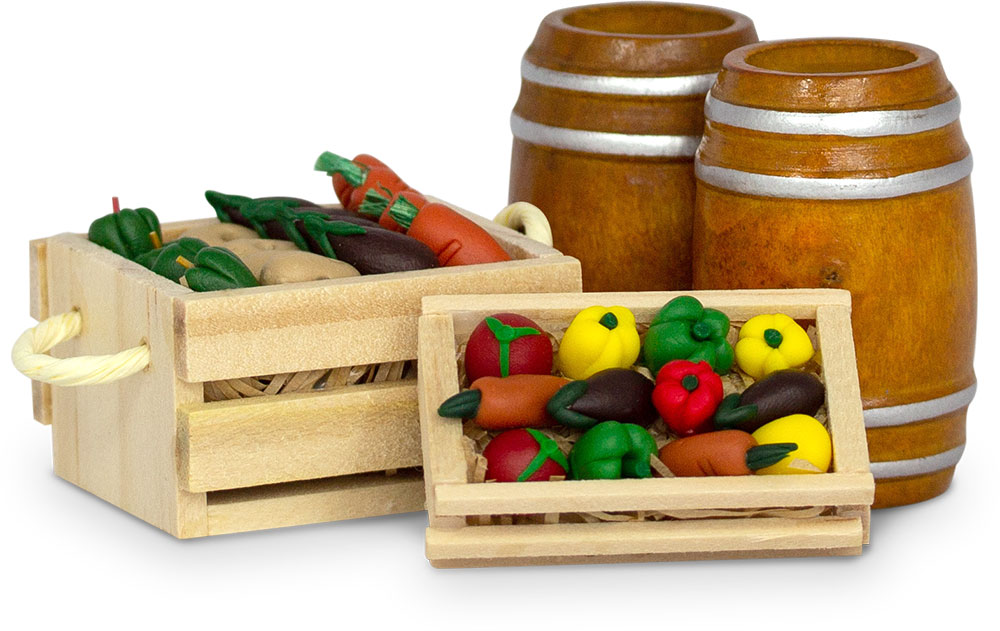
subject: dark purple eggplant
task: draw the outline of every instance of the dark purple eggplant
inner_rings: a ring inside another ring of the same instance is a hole
[[[638,372],[622,368],[610,368],[597,373],[584,380],[572,381],[561,388],[548,402],[546,410],[560,424],[576,428],[587,429],[601,422],[612,420],[649,427],[659,415],[652,403],[653,382]]]
[[[716,429],[738,429],[751,433],[765,424],[776,419],[793,414],[804,414],[813,416],[825,401],[825,387],[814,374],[798,370],[790,369],[777,371],[754,383],[741,394],[727,396],[717,409],[714,419]]]
[[[439,266],[437,257],[428,246],[408,236],[373,225],[348,224],[337,219],[333,221],[323,221],[306,213],[304,218],[296,220],[295,225],[311,252],[329,255],[332,250],[337,258],[353,266],[363,275],[435,268]],[[351,225],[364,233],[351,233],[341,230],[328,230],[332,224]]]
[[[225,223],[233,223],[247,227],[257,229],[253,222],[244,216],[241,211],[242,206],[248,202],[273,201],[287,203],[291,208],[306,207],[316,207],[317,205],[309,201],[292,197],[277,197],[251,198],[244,196],[223,194],[216,191],[208,190],[205,194],[206,199],[215,210],[219,220]],[[283,237],[270,237],[274,238],[285,238]]]

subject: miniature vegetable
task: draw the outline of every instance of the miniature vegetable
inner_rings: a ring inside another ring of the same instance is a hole
[[[500,482],[545,481],[554,476],[565,476],[569,468],[567,460],[555,442],[537,430],[531,429],[519,429],[504,432],[493,438],[483,451],[483,455],[487,460],[486,479]]]
[[[561,341],[556,361],[558,370],[571,379],[585,379],[602,370],[609,368],[629,368],[639,356],[640,342],[632,312],[621,306],[610,307],[592,306],[578,313],[566,331]]]
[[[663,366],[657,375],[652,401],[667,426],[676,434],[684,436],[712,430],[712,418],[723,397],[723,388],[721,380],[707,361],[693,362],[685,360],[673,360]]]
[[[760,444],[788,442],[797,443],[797,448],[780,461],[757,472],[763,474],[793,474],[824,473],[828,471],[832,456],[832,442],[828,431],[816,418],[802,414],[795,414],[774,420],[755,431],[752,435]]]
[[[162,234],[156,213],[147,208],[123,209],[99,218],[91,223],[88,233],[89,240],[118,254],[131,260],[162,245]],[[117,197],[114,202],[117,208]]]
[[[656,452],[656,442],[647,430],[637,425],[619,423],[615,421],[605,421],[589,429],[574,445],[570,452],[569,459],[572,478],[577,480],[592,479],[645,478],[651,477],[650,456]]]
[[[748,433],[738,430],[725,430],[681,438],[668,443],[659,451],[659,458],[676,477],[686,477],[749,475],[759,469],[772,465],[785,457],[798,446],[793,443],[767,444],[761,445]]]
[[[193,262],[179,256],[179,262],[187,268],[184,274],[184,278],[189,288],[198,292],[211,291],[258,286],[257,281],[250,270],[231,252],[223,248],[210,246],[199,250]]]
[[[502,377],[519,374],[551,374],[553,362],[553,351],[551,342],[536,323],[529,319],[515,313],[498,313],[487,317],[476,326],[468,340],[465,352],[465,368],[468,379],[474,381],[484,376]]]
[[[419,209],[429,203],[422,194],[412,190],[402,191],[394,194],[387,190],[380,191],[374,189],[367,191],[363,203],[357,208],[360,215],[377,222],[382,226],[388,229],[404,233],[407,229],[400,225],[390,214],[390,209],[400,198],[404,198]]]
[[[788,316],[783,314],[766,314],[753,317],[744,324],[740,330],[735,352],[737,362],[741,370],[757,380],[775,371],[802,366],[811,359],[814,353],[812,343],[804,329]]]
[[[726,397],[716,412],[714,419],[715,429],[739,429],[751,433],[766,423],[781,417],[799,413],[813,416],[825,401],[825,387],[815,375],[802,371],[788,369],[775,372],[754,383],[741,394],[733,394]]]
[[[698,300],[691,296],[680,296],[667,303],[652,321],[645,337],[643,348],[645,363],[653,374],[657,374],[661,367],[669,361],[683,359],[695,362],[707,361],[717,374],[726,374],[732,366],[734,354],[733,349],[726,339],[730,324],[728,317],[719,310],[704,308]]]
[[[491,430],[549,426],[554,424],[554,419],[546,410],[546,404],[553,395],[568,383],[567,379],[552,375],[521,374],[504,377],[483,376],[472,382],[469,389],[461,392],[444,401],[438,409],[438,415],[447,418],[462,418],[471,420],[484,429]]]
[[[350,160],[329,152],[323,152],[314,165],[315,170],[323,171],[332,177],[335,191],[344,208],[351,211],[357,211],[369,190],[380,188],[387,189],[393,193],[411,189],[400,177],[382,162],[371,156],[362,154]]]
[[[224,194],[216,191],[208,190],[205,194],[205,198],[214,209],[219,220],[224,223],[233,223],[258,230],[259,235],[266,238],[262,231],[243,215],[242,208],[245,204],[252,202],[280,202],[292,208],[309,207],[316,207],[317,205],[307,200],[291,197],[273,197],[253,198],[237,195]],[[286,236],[272,236],[272,238],[289,238]]]
[[[571,427],[587,429],[602,421],[615,420],[647,427],[655,421],[658,414],[652,403],[653,382],[638,372],[623,368],[610,368],[594,374],[586,379],[569,382],[558,391],[547,404],[548,413],[560,424]]]
[[[406,234],[428,245],[436,254],[441,266],[466,265],[508,261],[512,259],[489,233],[473,221],[441,203],[429,202],[419,208],[404,195],[398,195],[389,210],[390,217],[406,230]]]
[[[162,247],[145,253],[136,258],[136,262],[156,273],[178,283],[184,275],[188,268],[180,262],[178,258],[189,261],[194,261],[201,250],[210,246],[200,239],[189,237],[183,237]]]

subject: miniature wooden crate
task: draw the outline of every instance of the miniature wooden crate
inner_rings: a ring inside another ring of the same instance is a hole
[[[437,415],[438,404],[459,391],[458,349],[478,322],[491,313],[506,311],[526,315],[550,333],[561,332],[581,309],[594,305],[622,305],[632,310],[639,324],[648,324],[664,304],[681,293],[598,293],[542,295],[438,296],[425,298],[419,326],[419,394],[429,527],[426,532],[426,555],[435,567],[450,567],[857,554],[868,540],[870,507],[875,485],[870,474],[850,319],[850,293],[840,290],[775,290],[767,291],[689,291],[707,306],[722,310],[737,324],[759,314],[779,312],[816,323],[834,452],[831,474],[510,483],[470,483],[461,423]],[[660,521],[612,521],[639,517],[657,511]],[[565,523],[586,515],[591,523]]]
[[[411,511],[424,509],[416,379],[333,388],[323,391],[206,403],[206,382],[415,359],[420,299],[427,294],[502,291],[580,291],[579,261],[487,220],[466,214],[490,231],[515,261],[197,294],[72,233],[31,242],[32,316],[39,320],[74,308],[82,311],[83,334],[55,349],[54,355],[108,354],[146,342],[152,354],[146,371],[112,384],[71,388],[34,384],[35,418],[52,426],[54,470],[60,476],[175,536],[184,538]],[[165,242],[176,238],[187,228],[214,223],[213,219],[164,225]]]

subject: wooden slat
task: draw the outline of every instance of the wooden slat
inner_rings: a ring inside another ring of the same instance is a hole
[[[448,292],[519,291],[577,290],[580,286],[579,262],[567,256],[389,274],[377,278],[361,277],[190,295],[182,299],[177,329],[178,375],[188,381],[211,381],[258,375],[414,359],[417,353],[416,324],[423,295]]]
[[[426,454],[424,461],[428,506],[436,501],[433,485],[466,483],[467,478],[467,468],[462,449],[462,424],[452,419],[445,419],[437,415],[437,408],[443,400],[459,391],[458,376],[455,364],[454,337],[451,318],[447,316],[433,315],[419,318],[418,334],[420,342],[418,379],[419,389],[418,397],[421,422],[422,447]],[[442,518],[441,513],[435,510],[428,510],[432,526],[445,525],[458,526],[465,520]]]
[[[205,492],[416,466],[421,465],[419,423],[415,380],[403,382],[369,384],[337,388],[326,392],[267,396],[189,406],[180,410],[178,448],[181,481],[190,492]]]
[[[664,560],[691,558],[769,557],[806,554],[821,555],[859,554],[862,543],[862,527],[860,518],[823,517],[812,520],[757,518],[745,520],[734,526],[733,520],[713,520],[469,527],[451,530],[428,527],[426,534],[426,556],[436,566],[459,566],[529,564],[534,559],[560,563],[569,561],[608,562],[623,560]]]
[[[321,480],[316,480],[210,493],[208,497],[208,526],[206,534],[215,535],[418,511],[423,510],[423,481],[419,471],[405,470],[391,476],[380,473],[361,474]]]
[[[49,308],[55,314],[78,307],[84,320],[81,335],[52,349],[57,356],[113,353],[146,341],[150,348],[151,364],[145,371],[114,383],[98,386],[53,388],[52,411],[54,465],[56,474],[158,527],[177,536],[195,536],[207,532],[205,494],[191,494],[179,487],[176,470],[176,407],[203,399],[201,385],[181,383],[174,376],[173,300],[188,290],[76,235],[61,235],[48,240]]]
[[[47,254],[47,239],[40,239],[29,242],[29,280],[30,292],[29,307],[31,317],[38,321],[42,321],[50,316],[49,307],[49,299]],[[50,426],[52,417],[52,385],[31,380],[33,411],[33,416],[37,422]]]
[[[833,466],[835,471],[844,472],[870,473],[869,456],[857,370],[857,363],[851,326],[850,309],[846,307],[822,306],[817,309],[817,332],[822,351],[823,371],[826,388],[826,399],[829,429],[833,440]],[[874,495],[874,480],[871,487]]]
[[[529,484],[438,484],[434,485],[436,512],[441,515],[523,514],[561,512],[715,509],[820,506],[871,503],[874,492],[866,485],[871,474],[827,474],[823,475],[715,477],[633,480],[597,480],[548,482]]]

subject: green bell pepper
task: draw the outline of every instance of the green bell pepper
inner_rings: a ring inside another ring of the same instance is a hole
[[[664,364],[679,359],[695,362],[707,361],[716,373],[723,375],[729,371],[734,361],[734,350],[727,340],[730,325],[729,318],[720,311],[703,307],[697,299],[691,296],[680,296],[667,303],[652,321],[644,341],[643,354],[647,366],[655,377]]]
[[[258,286],[258,282],[249,269],[237,256],[225,248],[217,247],[205,247],[198,252],[192,266],[183,273],[189,288],[198,292],[211,291]]]
[[[193,262],[197,257],[199,251],[210,246],[199,239],[189,237],[185,237],[167,244],[160,248],[145,253],[135,258],[136,262],[158,274],[179,283],[188,268],[178,262],[178,256]]]
[[[656,442],[649,432],[637,425],[622,423],[615,421],[606,421],[596,425],[585,433],[574,445],[569,455],[571,477],[576,480],[593,479],[645,478],[652,477],[650,458],[656,451]]]
[[[89,240],[118,254],[131,260],[142,254],[157,248],[162,242],[162,233],[156,213],[147,208],[123,209],[119,212],[106,215],[94,221],[89,227],[88,236]]]

